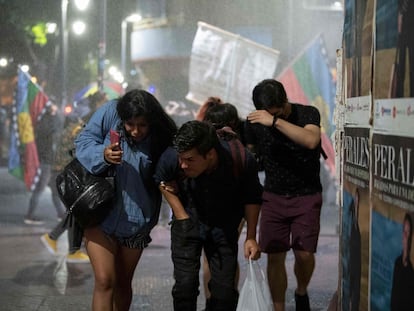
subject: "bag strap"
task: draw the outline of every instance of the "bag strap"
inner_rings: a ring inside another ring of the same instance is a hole
[[[235,133],[230,127],[226,126],[215,131],[220,140],[224,141],[228,144],[231,154],[233,162],[233,173],[236,178],[240,176],[245,166],[246,158],[246,151],[244,146],[241,142],[236,133]]]
[[[231,154],[233,161],[233,173],[236,178],[237,178],[241,175],[243,170],[245,166],[246,158],[246,153],[245,148],[239,139],[235,138],[234,139],[228,140],[227,143],[228,143]]]

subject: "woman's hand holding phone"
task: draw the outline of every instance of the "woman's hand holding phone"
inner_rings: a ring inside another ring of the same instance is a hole
[[[110,163],[115,164],[120,164],[122,161],[122,152],[123,154],[120,144],[120,136],[118,132],[111,129],[110,132],[110,140],[111,144],[109,146],[105,148],[104,153],[105,160]]]

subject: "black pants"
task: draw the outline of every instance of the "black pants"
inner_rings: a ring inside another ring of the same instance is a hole
[[[238,293],[234,288],[237,263],[238,245],[238,233],[237,228],[232,228],[228,230],[215,227],[211,227],[191,219],[184,220],[173,220],[171,230],[171,242],[172,258],[174,266],[174,273],[175,283],[172,290],[172,294],[174,303],[174,310],[179,311],[195,311],[197,304],[197,298],[199,294],[199,283],[200,261],[201,252],[203,247],[209,263],[211,274],[211,279],[208,285],[211,293],[210,304],[210,310],[218,311],[221,310],[229,311],[236,310],[238,298]]]

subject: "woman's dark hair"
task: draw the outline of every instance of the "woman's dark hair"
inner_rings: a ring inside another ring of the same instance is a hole
[[[288,101],[287,96],[283,84],[276,80],[272,79],[265,79],[255,86],[253,90],[252,97],[254,105],[257,110],[267,109],[275,107],[282,108]]]
[[[135,89],[128,92],[119,99],[117,105],[117,112],[121,120],[125,122],[131,119],[142,116],[146,119],[149,124],[149,128],[151,137],[151,146],[152,156],[156,162],[159,158],[161,154],[168,146],[172,145],[172,141],[177,129],[175,122],[168,116],[156,98],[150,93],[144,90]]]
[[[207,123],[195,120],[184,123],[180,128],[174,140],[174,146],[179,153],[188,151],[194,148],[196,148],[199,153],[204,156],[213,148],[219,144],[219,141],[216,132],[215,128],[211,125]]]

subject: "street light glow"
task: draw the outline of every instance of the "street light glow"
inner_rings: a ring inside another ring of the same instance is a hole
[[[19,68],[24,72],[29,72],[29,66],[25,64],[26,65],[23,65]]]
[[[89,5],[90,0],[75,0],[75,4],[77,8],[81,11],[82,11],[86,10]]]
[[[46,22],[46,31],[48,34],[52,34],[56,32],[57,30],[57,23],[52,22],[48,22],[47,24]]]
[[[7,59],[3,57],[4,58],[0,58],[0,67],[6,67],[8,65],[8,61]]]
[[[133,22],[138,22],[142,20],[142,16],[140,14],[136,13],[130,15],[125,18],[125,21],[132,23]]]
[[[72,25],[72,28],[73,32],[77,35],[81,35],[85,32],[86,26],[86,25],[83,21],[77,20],[79,21],[75,21]]]

